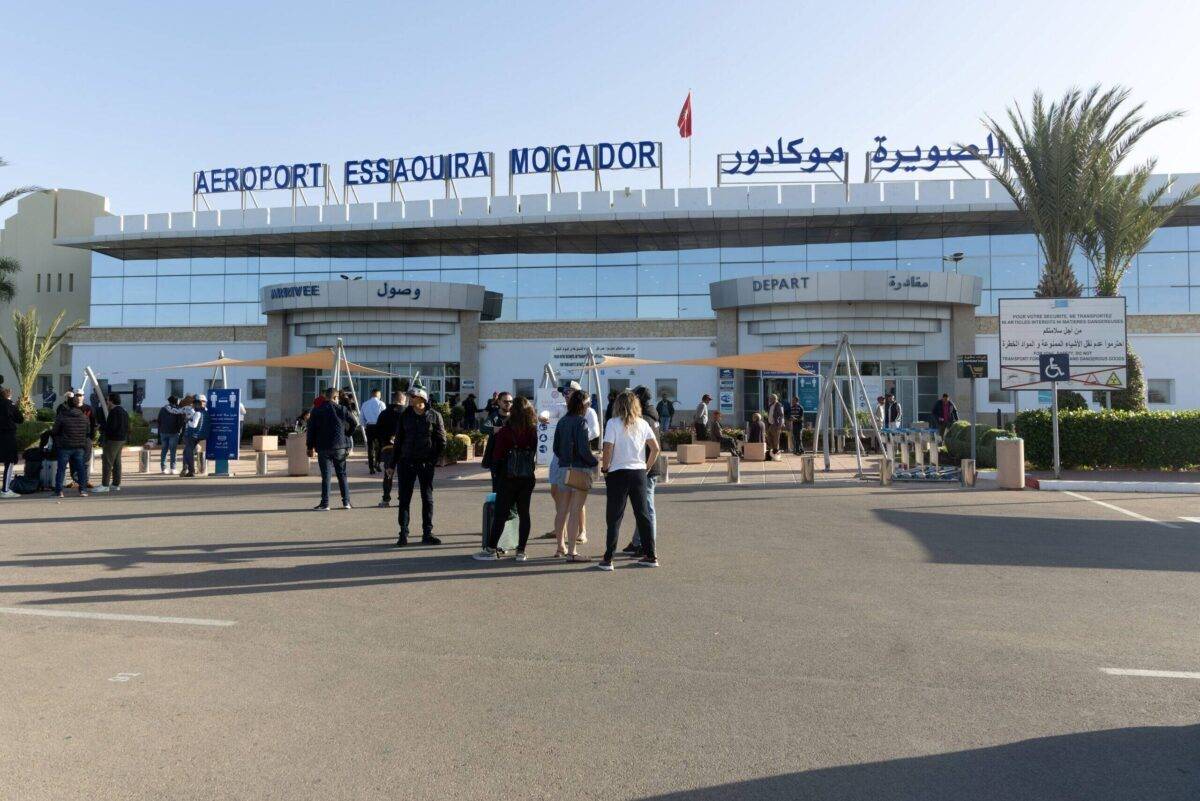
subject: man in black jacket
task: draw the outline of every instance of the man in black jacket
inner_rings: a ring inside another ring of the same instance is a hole
[[[57,498],[64,498],[63,483],[68,462],[76,475],[81,497],[87,497],[88,465],[86,455],[90,447],[95,430],[95,418],[85,414],[82,408],[82,396],[74,395],[69,401],[67,407],[58,414],[51,432],[57,452],[57,467],[55,485],[55,493]]]
[[[358,424],[347,406],[334,402],[334,388],[327,388],[324,392],[325,402],[312,411],[306,432],[306,443],[309,457],[316,453],[321,476],[321,499],[314,511],[329,511],[330,468],[336,473],[343,509],[351,509],[346,471],[346,461],[351,443],[351,437]]]
[[[446,434],[441,414],[429,407],[427,392],[419,387],[409,390],[409,406],[399,417],[393,449],[393,459],[398,477],[399,533],[396,548],[408,545],[409,527],[409,511],[414,485],[419,482],[422,505],[422,542],[426,544],[440,544],[441,540],[433,535],[433,501],[432,484],[436,462],[445,448]]]
[[[400,415],[405,409],[405,394],[398,390],[392,393],[391,402],[380,414],[375,425],[379,452],[379,461],[383,474],[383,496],[378,506],[385,509],[390,505],[391,493],[395,472],[395,467],[392,452],[395,434]]]
[[[120,406],[120,396],[114,393],[109,396],[106,405],[108,410],[102,430],[102,485],[94,490],[98,493],[105,493],[111,491],[120,491],[122,472],[121,458],[129,433],[129,417],[127,412]]]

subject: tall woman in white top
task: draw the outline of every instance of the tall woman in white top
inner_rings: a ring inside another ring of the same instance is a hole
[[[655,548],[654,529],[648,515],[647,482],[647,465],[656,462],[660,447],[651,427],[641,416],[641,404],[633,392],[626,390],[618,395],[613,405],[613,412],[605,427],[601,470],[606,475],[607,501],[606,511],[607,537],[605,553],[598,567],[602,570],[613,571],[612,559],[618,542],[619,532],[627,501],[631,503],[644,556],[635,564],[651,567],[658,567]]]

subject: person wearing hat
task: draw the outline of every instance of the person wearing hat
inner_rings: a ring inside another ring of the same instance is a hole
[[[413,387],[409,392],[409,404],[398,420],[393,451],[398,487],[397,491],[399,532],[396,547],[406,547],[409,536],[409,509],[415,484],[419,484],[422,504],[422,544],[440,544],[441,540],[433,535],[433,480],[436,462],[445,448],[446,438],[444,423],[440,413],[430,407],[428,394],[423,388]]]
[[[200,442],[206,441],[212,428],[209,414],[206,408],[206,400],[204,394],[197,394],[192,401],[192,405],[184,431],[184,445],[183,468],[180,477],[195,477],[195,460],[196,450]]]

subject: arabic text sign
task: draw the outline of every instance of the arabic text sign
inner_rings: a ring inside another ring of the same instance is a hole
[[[958,356],[959,377],[966,379],[979,379],[988,377],[988,359],[987,354],[965,354]]]
[[[391,300],[398,297],[416,300],[421,297],[421,287],[414,287],[397,285],[393,285],[385,281],[379,289],[374,293],[377,298],[384,300]]]
[[[784,142],[781,137],[761,150],[757,148],[750,149],[745,155],[739,150],[732,154],[718,154],[718,164],[720,172],[727,175],[739,174],[749,176],[753,175],[761,169],[765,171],[813,173],[832,164],[842,164],[848,159],[842,147],[837,147],[825,153],[818,147],[806,148],[800,147],[804,141],[803,137]]]
[[[216,460],[236,460],[239,456],[240,428],[240,389],[213,389],[208,392],[208,413],[210,417],[210,434],[205,448],[208,458]]]
[[[899,149],[889,151],[885,144],[887,136],[878,136],[873,139],[878,146],[871,156],[871,168],[894,174],[898,169],[908,173],[920,170],[931,172],[943,167],[961,167],[963,162],[975,162],[1004,156],[1004,149],[994,144],[992,134],[986,136],[986,150],[977,146],[963,145],[956,147],[948,145],[944,148],[934,145],[923,151],[921,147],[917,146],[907,153]]]
[[[1039,357],[1044,354],[1068,354],[1072,379],[1058,382],[1060,389],[1087,390],[1118,390],[1126,387],[1126,321],[1125,298],[1114,298],[1028,299],[1000,299],[999,304],[999,332],[1001,380],[1003,389],[1048,389],[1050,384],[1041,380],[1039,373]]]
[[[587,362],[589,343],[559,343],[552,346],[551,362],[558,373],[577,374]],[[637,344],[600,342],[591,346],[599,362],[601,356],[605,355],[617,357],[637,358]],[[629,368],[606,368],[606,372],[611,370],[615,375],[620,370]]]

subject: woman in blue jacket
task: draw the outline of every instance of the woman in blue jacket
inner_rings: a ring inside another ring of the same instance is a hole
[[[577,552],[579,534],[582,530],[582,513],[589,491],[572,487],[567,484],[569,470],[585,471],[589,476],[594,476],[598,461],[590,450],[589,437],[585,415],[586,411],[585,394],[581,391],[576,391],[568,398],[566,413],[556,425],[553,448],[557,463],[549,481],[559,488],[556,501],[556,516],[554,529],[558,540],[557,556],[565,555],[570,562],[587,562],[589,558]]]

